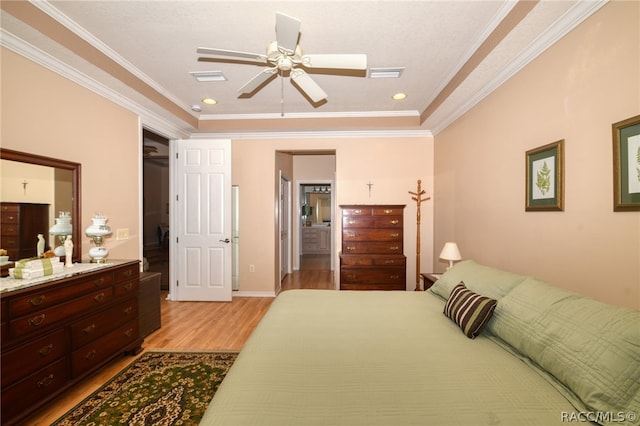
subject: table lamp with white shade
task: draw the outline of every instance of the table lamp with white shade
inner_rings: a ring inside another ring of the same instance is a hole
[[[63,244],[69,234],[70,236],[73,232],[73,228],[71,224],[71,217],[69,212],[65,212],[61,211],[58,218],[55,218],[55,224],[49,229],[49,234],[58,238],[60,243],[61,244],[54,248],[54,252],[56,256],[64,256],[65,254],[64,246]]]
[[[108,218],[99,211],[91,220],[92,224],[86,228],[85,233],[87,236],[91,238],[95,245],[89,251],[89,255],[91,258],[91,263],[106,263],[106,259],[108,255],[108,249],[103,246],[103,239],[113,233],[110,228],[106,223]]]
[[[455,242],[446,242],[440,254],[439,258],[445,260],[449,262],[449,267],[448,265],[447,270],[453,267],[454,261],[458,261],[462,259],[460,252]]]

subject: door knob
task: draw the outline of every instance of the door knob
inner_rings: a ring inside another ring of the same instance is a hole
[[[230,241],[230,240],[231,239],[227,238],[223,240],[222,239],[218,241],[222,242],[227,243],[231,242]]]

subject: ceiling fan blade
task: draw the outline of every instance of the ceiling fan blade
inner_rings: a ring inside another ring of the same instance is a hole
[[[302,56],[302,65],[308,68],[339,69],[362,70],[366,70],[367,66],[367,58],[366,54],[311,54]]]
[[[285,51],[285,53],[292,55],[295,51],[298,42],[298,38],[301,24],[300,20],[278,12],[276,15],[276,36],[278,48]]]
[[[267,57],[266,55],[254,53],[221,49],[214,48],[198,47],[197,49],[197,53],[201,54],[219,56],[226,56],[251,60],[266,61]]]
[[[293,83],[301,90],[315,103],[327,98],[327,95],[319,85],[302,69],[297,68],[292,70],[290,76]]]
[[[237,91],[243,94],[248,94],[254,91],[273,76],[277,73],[277,68],[269,68],[265,69],[255,76]]]

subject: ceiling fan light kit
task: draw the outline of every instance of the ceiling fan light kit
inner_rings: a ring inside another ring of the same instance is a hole
[[[367,56],[363,54],[318,54],[304,55],[298,43],[301,21],[296,18],[280,13],[276,13],[276,40],[268,45],[266,55],[224,49],[200,47],[197,52],[205,55],[233,57],[238,60],[261,62],[273,66],[263,70],[242,86],[238,91],[242,95],[249,95],[260,88],[270,79],[279,74],[283,79],[287,73],[293,84],[314,103],[318,103],[329,97],[324,91],[309,75],[303,68],[310,69],[321,69],[325,72],[332,70],[367,70]]]

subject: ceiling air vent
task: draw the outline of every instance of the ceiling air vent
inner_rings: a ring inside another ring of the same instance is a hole
[[[369,68],[369,78],[399,78],[404,70],[404,67],[389,67],[385,68]]]
[[[227,80],[223,73],[219,71],[200,71],[196,72],[189,72],[197,81],[202,82],[223,81]]]

